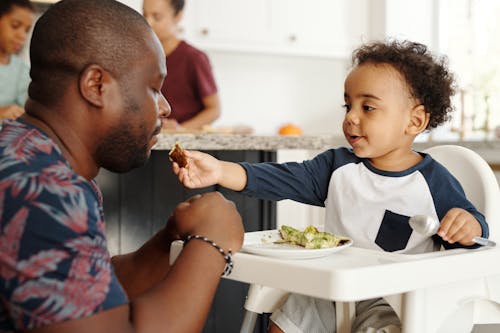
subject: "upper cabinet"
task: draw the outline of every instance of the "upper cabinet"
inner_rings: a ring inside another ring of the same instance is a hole
[[[187,2],[185,17],[181,24],[183,37],[199,47],[209,50],[217,50],[284,54],[331,57],[339,57],[343,58],[349,55],[353,48],[361,43],[362,39],[368,32],[368,0],[211,0],[191,0]]]
[[[354,47],[361,43],[362,37],[367,35],[367,16],[366,1],[362,0],[274,0],[274,12],[273,17],[276,22],[278,42],[283,49],[288,51],[306,55],[312,55],[342,57],[348,56]]]
[[[272,6],[270,0],[190,0],[188,9],[191,15],[190,34],[192,39],[199,43],[207,44],[213,47],[246,47],[250,45],[263,44],[267,44],[272,41],[273,28],[272,15]]]

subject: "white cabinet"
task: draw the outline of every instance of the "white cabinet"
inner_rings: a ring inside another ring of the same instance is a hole
[[[274,0],[276,25],[278,32],[278,43],[291,51],[304,54],[344,57],[348,56],[354,47],[361,43],[361,37],[367,33],[368,17],[367,2],[363,0]]]
[[[189,8],[186,8],[186,13],[189,17],[187,37],[190,38],[198,44],[209,48],[224,49],[241,48],[243,49],[258,46],[265,46],[271,44],[273,31],[271,13],[271,1],[267,0],[190,0]]]
[[[207,50],[250,51],[257,52],[334,57],[347,57],[354,47],[361,43],[362,37],[367,34],[368,26],[368,0],[211,0],[189,0],[186,9],[186,16],[183,22],[184,37],[196,45]]]

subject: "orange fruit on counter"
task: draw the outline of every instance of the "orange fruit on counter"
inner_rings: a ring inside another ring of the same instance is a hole
[[[281,135],[302,135],[303,133],[303,131],[299,126],[289,123],[280,127],[278,132],[280,136]]]

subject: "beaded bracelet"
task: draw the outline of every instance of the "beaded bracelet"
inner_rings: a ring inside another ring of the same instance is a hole
[[[196,239],[204,241],[210,244],[214,247],[222,254],[224,259],[226,263],[222,276],[228,276],[231,272],[233,267],[233,263],[231,258],[232,256],[232,252],[230,249],[226,255],[226,253],[218,244],[211,240],[203,236],[197,235],[188,235],[184,241],[184,246],[192,239]]]

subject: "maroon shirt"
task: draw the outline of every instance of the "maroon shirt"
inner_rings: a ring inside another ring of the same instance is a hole
[[[167,76],[161,90],[164,95],[171,106],[172,112],[170,117],[181,123],[191,118],[204,109],[202,99],[217,93],[217,89],[210,64],[206,54],[190,45],[184,41],[181,41],[175,50],[166,58],[167,70]]]

